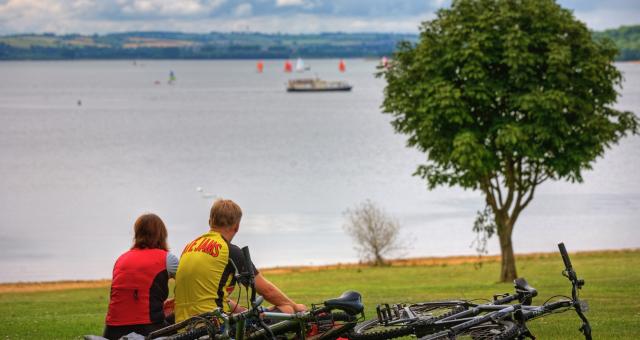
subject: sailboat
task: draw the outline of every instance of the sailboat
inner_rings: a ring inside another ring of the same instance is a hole
[[[299,72],[303,72],[305,70],[304,65],[304,63],[302,59],[300,58],[298,58],[296,64],[296,71]]]
[[[287,72],[288,73],[292,71],[292,66],[290,61],[288,60],[286,60],[284,66],[284,72]]]
[[[169,77],[168,84],[173,85],[176,80],[176,79],[175,75],[173,71],[170,71]]]
[[[304,61],[301,59],[303,58],[298,58],[296,64],[296,71],[298,72],[302,72],[310,70],[310,66],[305,66]]]
[[[346,70],[346,66],[343,59],[340,59],[339,66],[339,71],[341,72],[345,72]]]

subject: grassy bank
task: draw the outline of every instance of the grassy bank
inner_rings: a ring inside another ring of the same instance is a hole
[[[429,265],[400,266],[383,268],[342,267],[317,270],[292,269],[269,272],[266,276],[296,300],[308,304],[339,295],[343,291],[352,289],[360,291],[363,295],[368,317],[373,317],[376,304],[383,302],[407,302],[433,300],[449,298],[489,298],[495,293],[512,292],[511,285],[495,283],[499,270],[499,264],[493,261],[486,262],[477,270],[472,263],[448,264],[445,260]],[[63,290],[11,291],[0,292],[0,339],[64,339],[77,338],[84,334],[101,334],[110,289],[105,286],[94,288],[76,288]],[[640,339],[640,288],[640,251],[631,251],[573,254],[572,259],[578,274],[587,281],[581,296],[589,301],[591,309],[587,315],[592,323],[595,339]],[[561,276],[562,262],[558,255],[538,255],[518,258],[518,272],[541,292],[534,302],[541,303],[553,295],[570,295],[570,286],[567,280]],[[580,339],[579,321],[573,312],[544,317],[531,323],[532,332],[540,339]]]

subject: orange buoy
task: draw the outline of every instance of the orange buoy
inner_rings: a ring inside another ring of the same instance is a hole
[[[264,63],[262,61],[258,61],[256,66],[257,70],[258,73],[262,73],[264,68]]]
[[[339,70],[340,72],[344,72],[346,71],[346,67],[343,59],[340,59],[339,66]]]
[[[292,72],[292,65],[290,61],[288,60],[286,60],[284,66],[284,72]]]

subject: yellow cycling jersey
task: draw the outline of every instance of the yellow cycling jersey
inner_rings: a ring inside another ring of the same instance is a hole
[[[188,243],[182,253],[176,275],[175,294],[175,312],[176,322],[180,322],[192,316],[202,313],[211,311],[217,307],[222,307],[225,311],[229,311],[227,299],[234,289],[236,283],[235,272],[244,272],[244,259],[241,249],[225,240],[219,232],[211,231]],[[252,270],[257,274],[256,270],[252,263]]]

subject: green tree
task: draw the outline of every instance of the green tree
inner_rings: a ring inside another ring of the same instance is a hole
[[[425,179],[430,190],[439,185],[458,185],[466,189],[481,190],[493,214],[502,253],[501,281],[508,281],[517,277],[512,240],[513,228],[519,216],[532,200],[537,186],[549,179],[582,182],[582,175],[606,149],[626,135],[637,133],[637,117],[631,112],[621,112],[610,107],[617,99],[617,87],[621,85],[621,74],[612,63],[618,49],[608,40],[594,40],[586,26],[552,0],[454,0],[451,8],[439,10],[434,20],[422,23],[418,44],[400,43],[389,67],[381,72],[387,82],[383,107],[385,112],[393,115],[392,125],[397,132],[408,135],[408,145],[426,153],[427,163],[418,167],[415,174]]]

